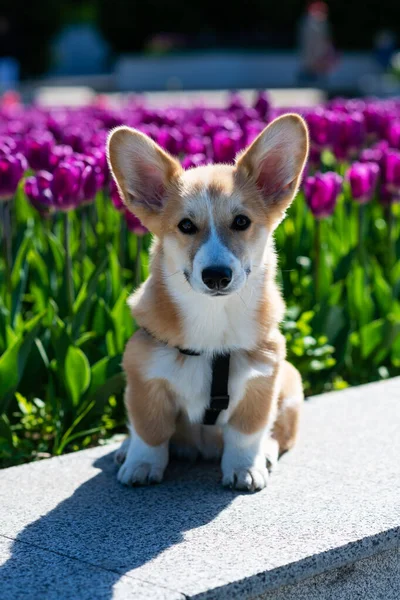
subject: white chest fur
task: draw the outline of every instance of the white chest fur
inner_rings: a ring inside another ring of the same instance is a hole
[[[180,359],[178,350],[160,345],[153,353],[152,358],[147,367],[146,374],[146,379],[159,378],[167,380],[172,388],[176,393],[176,400],[180,409],[185,412],[190,422],[195,423],[202,422],[205,409],[209,407],[212,375],[212,359],[210,355],[192,356],[186,356]],[[228,409],[220,414],[217,424],[222,425],[228,421],[235,408],[245,394],[247,382],[252,378],[262,376],[270,376],[273,371],[273,363],[256,363],[250,360],[243,351],[234,351],[231,355],[228,388],[230,400]]]
[[[250,275],[248,283],[240,292],[226,297],[215,298],[193,292],[183,275],[179,273],[174,277],[166,279],[168,290],[176,303],[183,322],[184,342],[185,347],[200,351],[206,349],[210,351],[222,351],[226,349],[245,349],[249,350],[255,347],[257,339],[259,326],[257,313],[263,289],[264,275],[260,268],[256,273]]]

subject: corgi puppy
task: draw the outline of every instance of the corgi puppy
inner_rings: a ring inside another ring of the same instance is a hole
[[[221,457],[222,485],[242,490],[256,491],[266,487],[270,464],[294,444],[303,397],[301,377],[295,368],[285,360],[285,341],[278,327],[284,315],[284,303],[275,281],[276,269],[273,234],[297,192],[308,153],[308,132],[303,118],[290,113],[273,121],[236,160],[235,165],[217,164],[183,170],[179,162],[141,132],[125,127],[114,128],[108,139],[109,165],[125,204],[155,236],[151,254],[151,275],[129,299],[129,305],[140,328],[128,342],[123,360],[127,383],[125,401],[130,424],[130,434],[117,456],[120,466],[117,479],[125,485],[161,482],[168,463],[170,451],[192,458],[200,455],[206,458]],[[205,414],[210,411],[211,393],[214,378],[228,391],[220,397],[227,402],[215,412],[215,425],[204,424]],[[222,375],[215,359],[229,355]]]

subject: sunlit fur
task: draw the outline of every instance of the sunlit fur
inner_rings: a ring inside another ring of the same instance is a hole
[[[284,313],[284,304],[275,281],[277,267],[272,234],[296,194],[308,151],[308,136],[303,120],[296,115],[287,115],[276,120],[239,156],[235,165],[212,165],[184,171],[177,160],[167,154],[145,135],[125,127],[114,129],[109,138],[109,162],[125,203],[156,236],[153,246],[150,277],[130,299],[129,304],[140,328],[128,343],[123,363],[127,379],[126,404],[131,427],[130,443],[118,456],[128,455],[117,476],[125,484],[147,483],[161,480],[168,460],[168,441],[178,454],[193,457],[198,453],[208,458],[222,455],[223,484],[252,491],[264,488],[268,478],[266,458],[290,448],[296,437],[298,418],[303,396],[300,375],[285,359],[285,341],[278,328]],[[230,407],[221,413],[215,427],[200,425],[210,398],[212,355],[223,351],[231,353],[229,384]],[[218,297],[202,281],[202,270],[215,264],[232,269],[232,280]],[[245,215],[252,223],[245,231],[235,231],[231,224],[236,215]],[[194,235],[183,234],[178,227],[181,220],[188,218],[196,225]],[[200,356],[181,355],[176,346],[201,352]]]

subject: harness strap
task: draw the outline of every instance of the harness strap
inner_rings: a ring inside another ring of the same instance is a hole
[[[230,354],[218,354],[213,358],[212,365],[212,378],[210,400],[209,406],[205,411],[203,422],[204,425],[215,425],[216,422],[222,410],[226,410],[229,405],[228,384],[229,380]],[[175,347],[181,354],[189,356],[201,356],[201,353],[190,349]],[[157,339],[148,329],[142,328],[150,336]],[[169,343],[159,340],[157,340],[167,345]]]
[[[211,398],[209,407],[206,409],[203,421],[203,425],[215,425],[216,422],[222,410],[226,410],[229,405],[228,384],[229,378],[230,354],[218,354],[213,359],[212,370]]]

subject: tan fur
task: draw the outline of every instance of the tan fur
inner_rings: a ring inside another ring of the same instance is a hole
[[[144,381],[141,375],[141,371],[150,355],[154,342],[145,332],[140,330],[129,340],[124,354],[123,365],[126,374],[127,386],[125,401],[128,414],[135,426],[135,430],[145,442],[151,446],[157,446],[169,440],[175,430],[175,424],[178,412],[174,400],[174,396],[168,384],[165,380],[154,379],[150,381]]]
[[[281,386],[278,401],[278,415],[273,430],[273,438],[278,441],[279,447],[281,453],[290,449],[294,444],[297,437],[303,398],[303,391],[301,378],[300,374],[295,367],[285,360],[282,366]],[[288,406],[284,405],[288,398],[293,399],[297,399],[297,403],[292,403]]]
[[[162,279],[161,269],[162,247],[161,243],[158,241],[153,249],[153,256],[151,264],[151,270],[152,274],[146,283],[146,287],[142,286],[137,292],[130,297],[129,301],[129,305],[138,324],[153,334],[157,339],[168,342],[174,346],[179,346],[183,343],[181,321],[176,304],[170,296]]]

